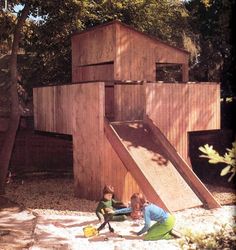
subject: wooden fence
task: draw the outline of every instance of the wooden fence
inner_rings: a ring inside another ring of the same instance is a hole
[[[53,86],[34,88],[33,91],[34,116],[34,125],[36,130],[39,130],[51,132],[67,134],[72,134],[72,108],[74,97],[76,93],[76,85],[65,85],[60,86]]]
[[[10,171],[17,175],[21,175],[26,173],[35,172],[50,172],[54,173],[65,172],[73,173],[73,160],[72,143],[72,139],[69,137],[64,138],[53,135],[47,134],[38,134],[31,130],[23,129],[18,131],[16,138],[13,152],[12,157],[10,163]],[[0,146],[2,143],[4,133],[0,133]]]

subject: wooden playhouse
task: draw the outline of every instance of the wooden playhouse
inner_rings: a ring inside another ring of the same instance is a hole
[[[73,138],[73,163],[75,190],[75,194],[79,197],[95,200],[100,198],[103,186],[107,183],[112,184],[115,188],[117,198],[128,201],[133,192],[143,192],[151,202],[155,202],[170,211],[175,211],[196,206],[207,205],[210,209],[220,206],[211,194],[193,172],[189,165],[188,152],[188,131],[220,129],[220,85],[216,83],[188,83],[188,67],[189,53],[184,50],[174,47],[138,31],[117,21],[114,21],[73,35],[72,40],[72,83],[59,86],[53,86],[34,88],[34,117],[36,130],[65,134],[71,134]],[[177,64],[181,66],[182,83],[158,83],[158,65],[164,65]]]

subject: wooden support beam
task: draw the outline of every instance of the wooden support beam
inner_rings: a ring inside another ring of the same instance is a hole
[[[168,211],[170,211],[169,209],[164,203],[158,195],[147,179],[138,166],[119,138],[119,137],[115,130],[110,126],[108,121],[106,119],[104,123],[105,134],[108,140],[111,144],[113,148],[123,163],[124,165],[131,174],[138,184],[146,197],[150,201],[157,204],[164,209]]]
[[[217,208],[221,207],[221,206],[216,200],[205,186],[197,176],[182,158],[171,144],[164,135],[148,116],[144,116],[144,122],[148,125],[156,139],[158,140],[158,142],[163,148],[165,152],[165,157],[167,157],[172,163],[184,179],[186,181],[196,194],[203,203],[206,206],[210,209]]]
[[[184,82],[188,82],[189,80],[189,67],[187,63],[186,64],[182,64],[182,81]]]

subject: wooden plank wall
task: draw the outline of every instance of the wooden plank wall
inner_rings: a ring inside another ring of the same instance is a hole
[[[24,129],[20,129],[17,134],[12,155],[9,170],[14,174],[19,175],[27,173],[36,172],[45,172],[52,173],[56,174],[60,172],[68,172],[72,173],[73,167],[72,138],[62,138],[50,136],[34,133],[33,131]],[[0,133],[0,146],[3,140],[3,133]]]
[[[104,116],[105,112],[104,99],[104,83],[90,83],[86,84],[78,84],[77,87],[73,107],[73,140],[74,166],[75,188],[75,192],[77,196],[96,200],[100,195],[100,190],[102,189],[101,182],[101,173],[103,162],[103,152],[104,130]]]
[[[34,125],[36,130],[51,132],[66,134],[72,134],[72,126],[71,128],[72,120],[72,105],[74,97],[75,90],[77,87],[77,85],[65,85],[61,86],[54,86],[34,88],[33,91],[34,116]]]
[[[38,88],[34,89],[35,128],[39,130],[69,134],[73,134],[74,169],[76,194],[81,197],[98,200],[101,194],[101,191],[105,183],[114,184],[118,198],[128,200],[132,193],[139,191],[139,187],[125,167],[106,139],[104,132],[105,98],[105,88],[104,83],[96,83],[78,84],[50,87]],[[147,114],[162,131],[184,159],[188,161],[188,143],[187,132],[199,130],[218,129],[220,125],[220,88],[219,84],[173,84],[145,83],[144,85],[132,84],[115,84],[114,89],[114,98],[115,120],[129,120],[142,119],[146,108]]]
[[[188,131],[207,130],[220,128],[220,85],[212,83],[193,84],[153,83],[146,83],[146,113],[154,122],[164,134],[184,159],[189,163],[188,152]]]
[[[152,81],[156,81],[156,63],[169,63],[180,64],[184,65],[184,70],[188,72],[188,63],[189,57],[188,53],[182,50],[168,45],[149,36],[123,25],[116,24],[117,36],[116,58],[115,61],[115,80],[130,80],[137,81],[141,80]],[[183,78],[187,80],[188,76],[187,72],[183,72],[184,74]]]
[[[115,188],[117,198],[128,202],[132,193],[141,191],[131,174],[127,170],[109,143],[104,133],[105,95],[105,90],[104,83],[98,83],[77,84],[62,86],[58,86],[39,88],[34,88],[35,121],[36,129],[44,131],[73,134],[73,167],[75,183],[75,194],[79,197],[96,200],[100,199],[102,190],[105,184],[112,184]]]
[[[117,46],[116,51],[115,72],[116,80],[144,80],[155,81],[155,63],[150,56],[150,52],[147,45],[150,40],[146,37],[141,35],[133,30],[128,29],[122,25],[116,24],[117,34]]]
[[[106,85],[105,88],[105,115],[108,120],[114,120],[114,85]]]
[[[102,169],[102,185],[109,184],[113,185],[115,189],[115,192],[116,198],[125,202],[129,202],[130,200],[131,195],[135,192],[141,192],[141,190],[129,171],[127,171],[126,167],[125,167],[115,151],[114,150],[111,145],[107,138],[105,136],[104,145],[104,163]]]
[[[143,84],[115,84],[114,89],[114,103],[115,121],[124,121],[141,120],[143,119],[143,115],[145,104],[144,106],[145,101],[144,86]]]
[[[74,75],[74,80],[75,78],[77,82],[94,81],[104,81],[113,80],[114,78],[114,64],[112,63],[108,64],[101,64],[85,66],[80,66],[74,69],[73,73]]]
[[[79,84],[79,88],[76,93],[76,97],[73,109],[73,136],[74,158],[75,191],[77,196],[96,200],[100,199],[104,185],[109,184],[113,185],[115,188],[117,198],[128,202],[133,192],[138,192],[140,189],[115,152],[108,141],[104,133],[104,117],[105,111],[104,98],[105,92],[104,83],[89,83],[87,84]]]
[[[101,27],[97,27],[89,31],[81,32],[83,33],[75,34],[72,38],[72,82],[74,83],[79,81],[78,77],[78,73],[77,71],[79,66],[88,66],[94,64],[104,63],[109,62],[113,62],[115,58],[115,50],[116,42],[115,29],[114,25],[106,25]],[[87,78],[83,80],[88,81]],[[94,80],[99,80],[98,78]]]
[[[140,81],[138,80],[156,81],[156,63],[167,63],[182,64],[183,66],[184,79],[188,81],[188,66],[189,54],[182,50],[168,45],[143,33],[137,31],[130,27],[118,22],[113,22],[109,24],[95,27],[89,30],[73,35],[72,40],[72,81],[73,83],[77,82],[99,80],[118,80],[122,81],[127,80]],[[114,69],[111,67],[104,64],[114,63]]]

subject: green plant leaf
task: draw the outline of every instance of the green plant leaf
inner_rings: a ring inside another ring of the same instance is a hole
[[[219,162],[219,160],[217,159],[210,159],[208,162],[212,164],[218,164]]]
[[[232,166],[228,165],[222,169],[220,175],[223,176],[224,176],[230,172],[231,168],[231,167]]]
[[[222,163],[226,164],[227,166],[222,169],[220,175],[223,176],[229,174],[227,173],[232,173],[228,181],[231,181],[232,179],[236,174],[236,150],[236,142],[233,142],[232,144],[232,148],[230,149],[226,148],[226,153],[222,156],[215,150],[214,150],[212,145],[210,146],[207,144],[204,145],[199,147],[199,152],[200,150],[203,154],[202,153],[199,157],[203,158],[207,158],[209,163],[211,164],[215,164]]]

